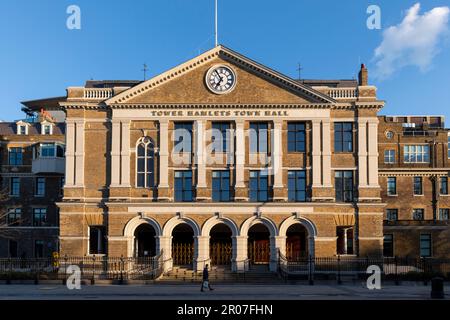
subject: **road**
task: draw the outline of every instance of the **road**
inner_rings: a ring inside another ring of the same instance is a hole
[[[397,286],[391,285],[383,287],[379,290],[369,290],[362,283],[353,285],[328,285],[320,284],[312,286],[306,285],[217,285],[214,291],[200,292],[199,285],[162,285],[158,284],[150,285],[88,285],[82,286],[80,290],[70,290],[62,285],[0,285],[0,300],[126,300],[237,300],[249,299],[254,300],[352,300],[363,300],[429,299],[431,289],[430,285],[426,286],[420,283]],[[450,288],[445,288],[446,298],[450,298]]]

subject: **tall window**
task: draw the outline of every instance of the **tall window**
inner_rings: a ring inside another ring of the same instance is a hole
[[[422,181],[422,177],[414,177],[414,195],[421,195],[423,194]]]
[[[306,146],[306,138],[305,123],[288,123],[288,152],[305,152]]]
[[[250,171],[249,190],[249,200],[252,202],[267,202],[269,198],[269,193],[268,176],[267,171]]]
[[[230,150],[230,142],[231,138],[230,123],[224,122],[214,122],[212,125],[212,141],[213,145],[212,147],[214,152],[229,152]]]
[[[15,209],[10,209],[8,210],[7,221],[8,225],[12,226],[17,225],[19,224],[22,217],[22,212],[21,208],[13,208]]]
[[[34,208],[33,211],[33,226],[43,226],[46,224],[47,218],[47,209],[43,208]]]
[[[192,175],[192,171],[175,171],[175,201],[180,202],[189,202],[193,201],[193,194]]]
[[[38,196],[45,196],[46,183],[46,179],[41,177],[37,178],[36,177],[35,184],[35,195]]]
[[[230,171],[212,171],[212,200],[216,202],[226,202],[230,201]]]
[[[306,182],[306,171],[302,170],[303,171],[288,171],[288,201],[297,202],[305,202],[307,197]]]
[[[10,179],[10,196],[14,196],[15,197],[20,196],[20,178],[15,177]]]
[[[429,163],[429,146],[427,145],[407,145],[405,146],[404,147],[404,162],[407,163]]]
[[[105,254],[106,252],[106,227],[102,226],[89,226],[89,254]]]
[[[397,221],[398,219],[398,209],[387,209],[386,212],[387,216],[387,220],[390,221]]]
[[[423,257],[431,257],[432,255],[432,239],[431,234],[421,234],[420,237],[420,256]]]
[[[387,180],[387,194],[390,195],[395,195],[397,194],[396,187],[396,177],[388,177]]]
[[[260,122],[254,122],[250,124],[250,130],[249,134],[250,146],[250,153],[267,153],[268,149],[268,123]]]
[[[62,196],[63,196],[65,181],[65,177],[61,177],[59,181],[60,181],[59,190],[59,195]]]
[[[137,188],[150,188],[154,187],[154,145],[149,137],[142,137],[138,143],[137,148]]]
[[[193,126],[192,122],[176,122],[174,125],[174,143],[176,152],[181,153],[191,153],[192,151],[192,138]]]
[[[353,152],[353,123],[349,122],[335,122],[334,125],[335,147],[335,152]]]
[[[424,209],[413,209],[413,220],[420,221],[424,220]]]
[[[350,254],[354,254],[354,231],[353,227],[349,226],[339,226],[341,227],[337,227],[337,254],[341,255]]]
[[[394,255],[394,247],[393,234],[386,234],[384,235],[383,248],[383,255],[386,257],[393,257]]]
[[[387,164],[391,164],[395,163],[395,150],[385,150],[384,153],[384,163]]]
[[[336,198],[336,202],[352,202],[354,197],[354,188],[353,175],[353,171],[335,171],[335,182]]]
[[[440,194],[443,195],[448,195],[448,177],[441,177],[440,180]]]
[[[14,148],[9,148],[9,165],[11,165],[18,166],[23,164],[23,148],[17,147],[12,147]]]
[[[439,220],[446,221],[448,221],[450,218],[450,209],[446,208],[440,208],[439,211]]]
[[[42,240],[35,240],[34,244],[34,254],[35,258],[42,258],[44,255],[44,241]]]

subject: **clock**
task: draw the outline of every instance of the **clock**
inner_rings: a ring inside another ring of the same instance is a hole
[[[394,133],[391,131],[386,131],[385,134],[388,139],[392,139],[394,137]]]
[[[208,88],[214,93],[219,94],[223,94],[231,92],[235,88],[236,82],[236,73],[230,67],[222,65],[216,65],[209,69],[206,75],[205,81]]]

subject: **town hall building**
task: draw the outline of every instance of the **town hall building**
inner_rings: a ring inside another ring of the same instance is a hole
[[[59,229],[58,243],[60,256],[106,255],[112,257],[146,257],[162,253],[165,271],[176,265],[192,265],[195,271],[207,265],[227,265],[234,271],[246,270],[250,264],[263,264],[275,272],[280,254],[291,260],[307,257],[330,257],[338,255],[378,257],[401,254],[442,256],[450,251],[444,243],[448,233],[448,134],[442,117],[386,117],[377,115],[385,104],[377,96],[377,89],[368,83],[368,69],[362,64],[358,80],[294,80],[223,46],[218,46],[148,81],[88,81],[84,87],[68,87],[66,97],[55,98],[51,109],[46,99],[24,103],[30,109],[63,110],[65,114],[65,173],[63,197],[57,201]],[[407,202],[410,183],[413,202]],[[429,199],[441,200],[429,205]]]

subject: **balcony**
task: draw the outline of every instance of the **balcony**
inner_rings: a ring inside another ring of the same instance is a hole
[[[33,160],[32,165],[32,171],[34,174],[45,173],[51,173],[64,174],[65,172],[65,158],[53,157],[41,157]]]

